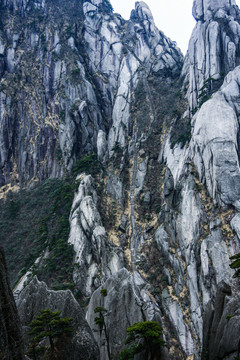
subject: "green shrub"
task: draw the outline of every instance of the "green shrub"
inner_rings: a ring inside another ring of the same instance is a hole
[[[98,160],[97,156],[94,152],[93,154],[83,156],[77,163],[73,171],[74,171],[75,175],[77,172],[78,174],[84,172],[88,174],[95,175],[96,175],[100,172],[101,168],[100,163]]]
[[[154,356],[159,355],[159,346],[165,346],[165,342],[162,338],[162,329],[160,325],[155,321],[146,321],[142,322],[138,322],[131,326],[126,329],[128,336],[124,344],[130,344],[129,348],[122,351],[120,355],[121,360],[133,359],[134,355],[145,350],[146,359],[150,358],[154,358]]]
[[[183,119],[179,117],[175,123],[171,132],[170,140],[171,144],[171,149],[173,149],[176,144],[181,144],[181,148],[182,148],[186,145],[185,144],[189,142],[191,138],[191,120],[185,118]]]
[[[48,308],[44,310],[40,310],[41,315],[36,317],[29,325],[32,329],[28,334],[33,337],[30,341],[29,354],[33,354],[35,358],[35,349],[42,340],[48,338],[53,358],[55,349],[55,342],[54,340],[59,338],[63,335],[72,335],[73,329],[71,326],[72,318],[64,318],[60,317],[60,311],[53,312]]]
[[[234,260],[233,261],[230,265],[231,268],[235,270],[234,276],[232,277],[238,277],[240,274],[240,253],[237,253],[237,254],[231,257],[230,256],[230,260]]]

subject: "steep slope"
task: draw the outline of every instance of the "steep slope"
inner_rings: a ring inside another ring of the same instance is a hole
[[[112,14],[108,1],[69,1],[64,3],[50,1],[2,2],[1,15],[2,20],[0,33],[1,79],[0,107],[1,111],[1,185],[13,184],[23,184],[52,177],[61,177],[66,171],[70,171],[78,158],[85,153],[96,152],[97,136],[100,129],[108,132],[113,121],[109,143],[110,150],[117,140],[123,145],[131,95],[129,89],[136,86],[136,73],[142,64],[148,64],[146,74],[151,67],[158,71],[167,67],[170,71],[180,72],[182,57],[175,45],[156,29],[152,17],[145,3],[138,3],[131,21],[127,22],[117,15]]]
[[[2,247],[0,247],[0,308],[0,355],[1,359],[6,360],[10,359],[15,360],[20,360],[24,359],[23,342],[21,331],[22,331],[18,314],[13,295],[10,288],[9,283],[6,264],[4,254]]]
[[[229,257],[239,251],[238,214],[239,208],[238,203],[239,197],[238,108],[238,85],[239,67],[234,67],[238,65],[239,19],[239,10],[237,6],[228,1],[216,2],[211,2],[194,1],[193,12],[197,23],[190,40],[188,53],[185,59],[182,75],[188,88],[187,94],[190,109],[194,115],[191,121],[192,131],[192,138],[188,148],[181,151],[176,146],[171,152],[167,142],[163,154],[169,168],[167,181],[165,185],[169,188],[168,183],[171,179],[172,191],[167,193],[165,209],[160,212],[163,226],[157,239],[158,245],[173,264],[181,257],[183,265],[182,270],[174,269],[175,277],[178,281],[175,287],[178,302],[184,315],[184,309],[191,323],[189,328],[193,339],[193,348],[197,349],[196,345],[196,339],[202,343],[202,317],[207,307],[214,306],[216,293],[218,284],[223,280],[230,284],[232,275],[229,266]],[[227,339],[223,340],[221,353],[213,355],[211,347],[205,350],[205,358],[234,358],[238,353],[237,344],[239,340],[237,335],[234,352]],[[166,309],[177,326],[172,300],[166,293],[167,301],[164,299]],[[169,256],[169,241],[173,241],[175,255]],[[191,350],[185,344],[186,338],[183,334],[181,342],[187,353]],[[179,300],[187,294],[188,299],[187,310],[184,301]],[[226,74],[225,79],[219,80]],[[178,321],[182,317],[178,314]],[[227,330],[231,331],[231,324]],[[203,333],[205,340],[207,334]],[[213,345],[210,340],[209,346]],[[177,275],[180,271],[181,277]],[[218,303],[216,299],[216,309]],[[232,72],[228,71],[234,68]]]
[[[74,282],[73,291],[83,306],[89,303],[87,318],[92,330],[96,330],[94,309],[98,306],[106,307],[110,344],[103,333],[95,333],[102,359],[107,358],[108,347],[114,357],[124,348],[126,327],[139,320],[157,320],[163,327],[167,347],[159,356],[164,359],[214,359],[231,360],[238,355],[239,334],[230,345],[230,337],[239,318],[237,307],[239,288],[238,280],[233,280],[229,257],[239,251],[240,228],[239,223],[240,200],[239,163],[239,34],[240,12],[234,1],[194,1],[193,14],[197,22],[190,39],[188,52],[184,60],[177,46],[157,29],[148,6],[143,2],[137,2],[128,22],[112,12],[111,4],[105,0],[80,1],[62,4],[52,0],[39,2],[4,1],[2,9],[4,15],[0,38],[2,78],[0,112],[2,190],[3,196],[18,183],[28,185],[28,194],[34,194],[33,184],[51,177],[59,177],[64,183],[66,174],[70,175],[74,197],[69,218],[70,228],[68,243],[73,246],[74,254],[69,263]],[[49,236],[32,241],[29,230],[25,233],[33,247],[41,240],[41,251],[33,256],[29,265],[34,264],[20,281],[15,289],[22,294],[31,285],[26,285],[33,274],[53,280],[59,272],[46,272],[46,265],[59,260],[53,254],[67,244],[66,240],[51,242]],[[58,215],[54,211],[44,224],[49,228]],[[69,271],[56,278],[64,283],[69,279]],[[101,290],[107,290],[107,297],[102,297]]]

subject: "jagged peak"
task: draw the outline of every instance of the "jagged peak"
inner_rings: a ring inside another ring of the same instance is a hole
[[[138,13],[143,19],[147,19],[147,20],[151,19],[152,21],[153,17],[152,13],[149,7],[144,1],[139,1],[141,2],[136,2],[135,4],[135,8]]]
[[[131,15],[131,20],[138,19],[143,20],[147,20],[154,23],[154,21],[152,13],[149,7],[144,1],[140,1],[135,3],[135,10],[132,10]]]
[[[23,12],[27,7],[29,3],[29,0],[3,0],[3,5],[15,11],[18,11]],[[33,2],[35,8],[40,9],[45,7],[46,0],[34,0]]]
[[[235,0],[194,0],[193,5],[193,12],[192,10],[193,15],[196,20],[206,20],[212,18],[215,13],[219,10],[223,10],[229,12],[232,7],[236,4]]]

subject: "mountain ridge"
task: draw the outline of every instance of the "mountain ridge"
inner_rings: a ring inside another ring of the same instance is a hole
[[[239,293],[238,281],[234,280],[229,258],[240,251],[239,211],[240,207],[239,169],[239,63],[240,13],[235,1],[193,1],[193,14],[197,22],[191,37],[185,59],[174,43],[156,28],[150,9],[144,2],[137,2],[129,20],[125,21],[119,14],[113,14],[110,2],[103,0],[72,2],[70,8],[52,1],[3,1],[2,6],[4,17],[0,31],[0,171],[2,202],[2,226],[8,261],[13,266],[14,255],[23,252],[24,244],[29,243],[34,252],[23,271],[15,289],[16,299],[38,284],[34,274],[52,286],[68,286],[85,309],[88,302],[87,320],[94,332],[94,307],[102,305],[111,313],[106,321],[108,329],[115,324],[108,343],[103,333],[95,334],[102,359],[107,359],[109,347],[112,355],[117,357],[123,348],[126,327],[142,319],[157,320],[163,327],[167,346],[159,356],[164,359],[212,359],[232,360],[239,355],[238,336],[234,329],[239,319],[237,304]],[[14,231],[8,236],[22,210],[27,209],[22,198],[14,197],[13,188],[27,187],[29,202],[34,203],[35,194],[43,197],[39,202],[50,211],[47,217],[39,210],[34,223],[39,229],[34,237],[28,226],[23,241]],[[108,289],[106,299],[101,298],[102,289]],[[229,310],[232,317],[227,320],[225,315]],[[61,262],[66,251],[68,261]],[[74,249],[74,255],[68,251],[70,245]],[[230,335],[235,337],[230,346]]]

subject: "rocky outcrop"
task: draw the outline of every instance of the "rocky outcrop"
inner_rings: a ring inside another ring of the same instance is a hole
[[[240,16],[239,8],[236,6],[235,1],[213,1],[209,0],[205,1],[199,0],[195,0],[193,6],[193,15],[197,21],[197,23],[193,31],[189,44],[188,52],[185,61],[182,74],[185,79],[185,85],[189,84],[187,94],[189,101],[190,110],[196,109],[202,102],[204,98],[210,95],[220,87],[225,75],[239,65],[239,44],[240,28],[239,24]]]
[[[80,182],[79,187],[74,199],[70,216],[70,228],[69,243],[74,244],[75,256],[75,268],[73,277],[77,288],[81,291],[84,296],[90,296],[97,287],[110,276],[123,267],[123,253],[121,249],[109,241],[104,227],[103,227],[100,215],[97,208],[98,198],[91,175],[82,174],[76,179]]]
[[[65,170],[70,171],[81,154],[97,152],[97,138],[99,130],[109,133],[108,147],[110,152],[117,141],[125,147],[128,134],[131,93],[138,81],[138,74],[144,67],[144,73],[147,77],[151,68],[155,73],[168,72],[175,74],[180,72],[183,58],[179,49],[156,28],[150,10],[144,2],[138,2],[128,23],[118,15],[113,13],[103,0],[80,2],[75,0],[69,2],[65,8],[50,1],[4,1],[2,11],[4,20],[0,32],[0,47],[1,63],[0,68],[2,75],[0,91],[0,186],[6,185],[12,182],[28,183],[34,180],[41,180],[51,177],[62,177]],[[22,26],[10,29],[7,19],[12,16],[16,25],[19,20]],[[31,22],[31,12],[36,12],[39,21]],[[28,21],[21,22],[22,17]],[[10,45],[6,47],[6,40]]]
[[[8,277],[7,272],[7,268],[5,260],[4,253],[2,247],[0,247],[0,358],[3,360],[22,360],[25,358],[24,355],[22,332],[21,326],[17,310],[11,289],[10,289]]]
[[[204,327],[203,349],[202,360],[212,359],[211,360],[219,359],[226,360],[224,359],[233,360],[240,356],[240,343],[239,334],[240,330],[239,295],[239,288],[235,289],[233,294],[230,286],[223,282],[218,284],[217,294],[214,303],[214,307],[211,302],[207,305],[203,320]]]
[[[140,275],[136,272],[132,275],[124,268],[119,271],[119,272],[108,278],[108,280],[99,288],[93,293],[88,309],[86,318],[94,332],[94,335],[101,349],[101,359],[108,359],[107,344],[108,341],[110,345],[110,352],[112,357],[117,356],[123,348],[127,336],[126,329],[135,323],[141,321],[150,320],[161,321],[160,310],[154,300],[146,290],[146,285]],[[107,340],[104,331],[100,331],[94,320],[97,315],[93,310],[98,307],[102,307],[107,310],[105,318],[105,322],[107,331]],[[167,351],[159,348],[159,359],[168,359]],[[106,297],[101,292],[102,289],[106,290]]]
[[[212,98],[203,105],[193,120],[194,129],[192,142],[193,146],[193,158],[200,177],[200,181],[206,181],[206,185],[209,193],[212,198],[221,205],[226,204],[232,204],[239,210],[239,200],[240,196],[239,181],[239,176],[240,172],[239,168],[238,149],[238,132],[239,126],[238,122],[239,108],[237,99],[239,95],[238,85],[239,81],[240,67],[237,67],[227,75],[221,88]]]
[[[45,283],[38,281],[37,277],[34,277],[32,281],[22,290],[17,299],[17,306],[21,322],[24,328],[26,345],[27,343],[29,327],[28,326],[36,316],[39,316],[41,310],[48,308],[52,311],[60,311],[62,317],[69,317],[73,319],[72,321],[73,333],[70,340],[65,343],[61,352],[61,358],[64,359],[71,354],[71,359],[76,360],[74,359],[88,360],[99,359],[99,350],[91,331],[84,317],[84,314],[82,309],[75,299],[70,290],[64,291],[55,291],[49,290]]]

